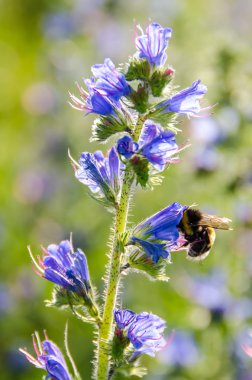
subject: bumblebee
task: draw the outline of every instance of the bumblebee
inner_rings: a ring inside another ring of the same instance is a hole
[[[232,221],[229,219],[224,217],[222,218],[217,216],[204,214],[200,211],[189,207],[183,212],[183,216],[178,226],[179,231],[183,234],[184,242],[181,247],[185,247],[187,251],[188,258],[195,260],[201,260],[207,257],[214,243],[215,239],[215,229],[230,230],[229,223]]]

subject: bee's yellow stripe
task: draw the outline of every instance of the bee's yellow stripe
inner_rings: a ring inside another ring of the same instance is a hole
[[[193,234],[193,230],[191,226],[190,225],[189,219],[187,214],[187,210],[186,209],[183,213],[183,216],[181,221],[185,232],[187,235],[191,235]]]
[[[215,230],[211,227],[206,228],[208,229],[208,234],[210,245],[212,246],[214,243],[216,235]]]

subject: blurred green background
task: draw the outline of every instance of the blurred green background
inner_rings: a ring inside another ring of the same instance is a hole
[[[173,264],[167,267],[170,283],[154,283],[140,275],[132,274],[124,279],[123,306],[138,312],[150,311],[167,320],[167,336],[175,328],[176,333],[172,343],[154,359],[145,356],[143,361],[149,369],[148,380],[183,379],[252,380],[252,359],[245,357],[240,345],[248,339],[252,316],[252,250],[252,166],[252,100],[252,39],[251,26],[252,2],[245,0],[203,1],[169,0],[71,0],[21,0],[0,1],[0,76],[2,93],[0,104],[0,171],[1,175],[0,208],[0,376],[1,380],[20,379],[40,379],[43,373],[29,365],[18,351],[18,347],[26,347],[32,352],[31,335],[33,331],[46,329],[49,337],[62,347],[65,322],[69,320],[69,343],[72,354],[84,379],[91,379],[92,342],[92,329],[73,318],[71,314],[44,307],[44,299],[49,299],[52,285],[36,276],[32,270],[26,247],[29,243],[35,255],[40,252],[40,246],[67,239],[72,231],[75,247],[81,247],[87,255],[93,281],[101,292],[111,216],[87,196],[84,186],[75,180],[67,154],[68,147],[76,159],[83,150],[97,150],[97,145],[88,141],[91,135],[92,116],[85,117],[68,106],[68,91],[77,93],[74,82],[90,76],[90,66],[110,57],[116,65],[127,60],[135,51],[133,40],[133,19],[145,29],[150,19],[173,28],[173,35],[168,52],[168,63],[176,69],[175,84],[186,87],[199,77],[209,89],[204,105],[215,105],[209,117],[191,120],[181,119],[180,143],[190,138],[192,147],[181,154],[181,163],[170,168],[162,185],[151,192],[137,191],[131,213],[131,222],[139,221],[174,201],[189,205],[195,203],[204,211],[233,219],[234,232],[217,232],[217,239],[209,257],[202,264],[187,261],[183,252],[173,254]]]

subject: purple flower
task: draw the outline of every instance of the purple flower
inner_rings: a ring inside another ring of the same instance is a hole
[[[145,312],[139,314],[135,314],[129,310],[115,310],[114,314],[116,323],[118,328],[122,330],[126,330],[127,336],[130,341],[135,349],[133,354],[130,359],[131,360],[142,354],[147,354],[151,356],[155,356],[155,353],[166,346],[166,342],[162,335],[166,325],[165,321],[160,318],[156,315]]]
[[[176,142],[175,134],[170,131],[165,130],[160,126],[149,120],[147,120],[144,125],[141,132],[138,143],[140,148],[140,154],[144,156],[154,167],[157,171],[163,171],[168,163],[173,162],[173,155],[179,152],[179,148]]]
[[[173,112],[181,114],[186,114],[188,117],[197,115],[201,110],[199,101],[207,91],[207,86],[200,84],[200,80],[197,81],[193,82],[192,86],[185,89],[181,91],[169,99],[162,102],[157,105],[157,109],[162,108],[162,113]]]
[[[146,30],[146,34],[144,34],[142,30],[142,36],[137,36],[135,40],[135,44],[138,51],[135,55],[139,58],[144,58],[148,60],[151,65],[161,66],[165,63],[167,56],[165,52],[168,45],[168,42],[171,37],[172,31],[170,28],[163,28],[160,24],[156,23],[150,23]]]
[[[172,248],[176,247],[179,236],[178,225],[183,216],[183,212],[187,207],[180,204],[176,202],[174,203],[150,217],[145,220],[134,228],[130,242],[139,246],[143,249],[146,254],[151,257],[154,262],[158,261],[160,257],[164,258],[169,256],[169,252]],[[165,251],[167,252],[165,255]]]
[[[31,363],[37,368],[43,369],[48,372],[46,378],[56,380],[71,380],[71,377],[68,371],[66,363],[62,354],[58,347],[51,341],[47,339],[41,343],[38,333],[33,334],[33,342],[34,350],[37,356],[36,358],[29,354],[24,348],[19,350],[25,355],[27,360]]]
[[[119,154],[127,159],[132,157],[132,155],[136,153],[144,157],[152,164],[155,169],[159,171],[163,171],[168,163],[176,162],[176,159],[171,157],[175,154],[179,152],[179,148],[176,142],[175,134],[170,131],[166,131],[159,125],[149,120],[147,120],[144,124],[139,138],[138,143],[133,141],[131,137],[125,136],[117,141],[117,150]]]
[[[125,310],[115,309],[114,311],[114,315],[115,321],[119,329],[123,329],[129,326],[135,318],[135,314],[136,315],[133,311],[129,310]]]
[[[70,242],[66,240],[57,245],[53,244],[49,245],[44,251],[44,255],[43,259],[40,259],[39,264],[36,264],[37,269],[39,269],[39,274],[48,280],[60,286],[85,298],[90,289],[90,285],[88,267],[86,257],[82,250],[78,249],[74,253]]]
[[[95,82],[92,77],[90,81],[86,81],[86,84],[88,84],[89,89],[92,88],[100,94],[107,97],[117,101],[123,96],[127,96],[131,92],[131,88],[126,81],[125,76],[121,73],[116,70],[114,65],[112,61],[108,58],[104,59],[104,64],[97,64],[92,66],[91,70],[93,74],[97,79]]]
[[[79,181],[88,186],[91,192],[95,194],[97,198],[106,198],[110,202],[115,202],[118,193],[120,189],[120,178],[121,172],[123,167],[113,146],[108,153],[108,157],[104,157],[102,151],[97,151],[93,154],[87,152],[83,152],[82,154],[75,172],[75,176]]]

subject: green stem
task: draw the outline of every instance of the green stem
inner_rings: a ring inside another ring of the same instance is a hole
[[[111,335],[111,331],[113,323],[113,313],[116,303],[120,278],[120,272],[122,253],[122,249],[120,243],[120,235],[124,232],[126,228],[129,205],[131,187],[133,180],[133,176],[131,171],[126,171],[124,176],[120,200],[116,210],[112,250],[110,256],[108,280],[106,288],[105,301],[103,316],[99,331],[97,359],[97,380],[108,380],[109,364],[108,342]]]
[[[113,318],[113,313],[116,303],[120,280],[122,252],[123,253],[120,242],[120,235],[125,232],[127,223],[128,212],[130,200],[130,192],[134,177],[133,173],[129,170],[125,172],[123,180],[121,196],[118,206],[116,209],[114,230],[113,237],[113,243],[110,257],[108,279],[105,295],[105,301],[103,317],[99,327],[97,362],[97,373],[96,380],[108,380],[109,376],[109,364],[108,341],[112,334]],[[137,141],[141,132],[142,127],[146,117],[142,115],[139,119],[133,134],[133,138]]]
[[[74,379],[77,380],[81,380],[81,378],[74,361],[71,355],[68,344],[68,322],[66,322],[66,324],[64,334],[64,339],[65,347],[67,355],[68,358],[70,362],[74,372]]]

